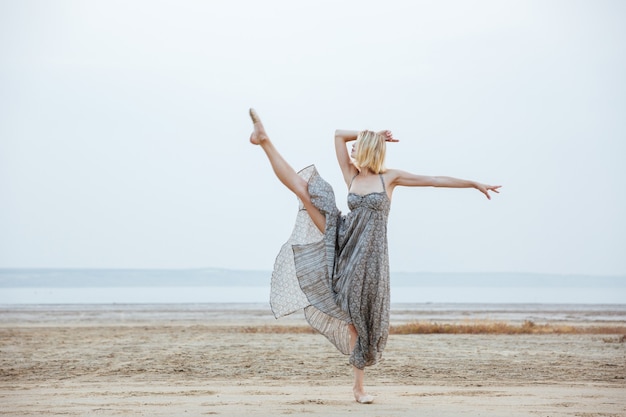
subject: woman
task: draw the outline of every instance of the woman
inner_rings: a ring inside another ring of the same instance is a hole
[[[354,395],[357,402],[370,404],[374,398],[363,391],[364,368],[374,364],[380,359],[387,340],[389,327],[389,269],[387,247],[387,221],[392,193],[396,186],[427,186],[477,189],[490,199],[489,191],[498,192],[499,187],[448,177],[423,176],[384,167],[386,142],[397,142],[389,131],[378,132],[337,130],[335,134],[335,148],[339,164],[348,188],[349,213],[343,216],[336,207],[332,187],[319,176],[313,165],[297,173],[279,154],[270,140],[256,112],[250,108],[250,113],[254,126],[250,141],[264,150],[279,180],[299,197],[301,205],[294,230],[289,240],[282,248],[276,260],[272,277],[271,303],[274,314],[278,317],[303,309],[310,325],[323,334],[343,353],[349,355],[354,371]],[[349,155],[345,143],[354,141]]]

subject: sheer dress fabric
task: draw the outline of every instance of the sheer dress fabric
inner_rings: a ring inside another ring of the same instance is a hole
[[[275,261],[271,284],[270,304],[276,318],[304,309],[305,316],[310,325],[325,336],[343,353],[350,356],[350,363],[360,369],[375,364],[381,357],[388,337],[389,323],[389,268],[387,238],[387,221],[390,205],[381,176],[382,191],[362,195],[348,193],[349,213],[343,215],[337,208],[333,189],[318,173],[312,164],[297,173],[307,181],[312,202],[326,218],[325,232],[321,233],[315,226],[300,201],[295,226],[289,239],[282,247]],[[359,335],[354,350],[350,353],[350,341],[349,324],[353,324]]]

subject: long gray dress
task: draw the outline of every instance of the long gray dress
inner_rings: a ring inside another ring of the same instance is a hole
[[[337,208],[332,187],[318,175],[316,168],[312,165],[297,173],[306,180],[313,204],[326,216],[326,230],[323,234],[317,229],[304,209],[301,202],[294,229],[289,239],[282,247],[276,259],[272,276],[270,302],[274,314],[277,318],[304,308],[305,316],[310,325],[324,335],[343,353],[350,356],[350,363],[360,369],[374,364],[380,359],[387,341],[389,326],[389,270],[387,236],[387,221],[390,205],[381,175],[382,191],[361,196],[350,192],[348,199],[349,213],[343,216]],[[350,338],[348,326],[351,322],[355,327],[359,336],[354,350],[350,353],[349,342]]]

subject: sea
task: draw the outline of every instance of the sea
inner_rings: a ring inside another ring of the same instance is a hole
[[[195,269],[17,269],[0,269],[0,306],[23,305],[134,304],[264,304],[269,301],[271,271],[235,270],[213,268]],[[531,304],[554,305],[626,305],[626,276],[563,275],[519,273],[457,273],[391,272],[391,304]]]
[[[17,322],[41,325],[60,322],[68,323],[149,322],[159,318],[170,322],[182,321],[188,323],[239,322],[251,324],[275,323],[269,301],[271,272],[207,268],[196,269],[0,269],[0,326]],[[391,272],[391,321],[396,324],[423,320],[441,322],[476,320],[491,320],[512,322],[610,324],[626,324],[626,276],[549,275],[544,274],[496,273],[431,273]],[[281,318],[281,323],[303,324],[302,313]]]

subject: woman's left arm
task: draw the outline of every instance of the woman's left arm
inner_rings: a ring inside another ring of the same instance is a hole
[[[399,186],[426,186],[452,188],[474,188],[480,191],[489,199],[491,199],[489,191],[499,193],[500,185],[495,186],[484,184],[474,181],[445,176],[431,176],[417,175],[399,170],[388,170],[387,172],[390,177],[390,183],[392,187]]]

